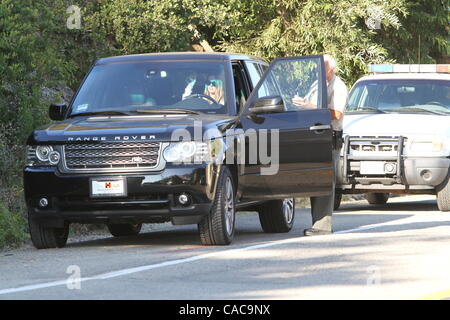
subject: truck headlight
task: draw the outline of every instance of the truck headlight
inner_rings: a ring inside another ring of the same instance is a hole
[[[40,146],[27,146],[26,165],[29,166],[55,166],[59,163],[61,159],[61,155],[60,150],[58,146],[38,145]]]
[[[410,150],[414,152],[439,152],[443,150],[444,149],[444,145],[443,141],[439,140],[434,140],[432,141],[414,141],[411,143]]]

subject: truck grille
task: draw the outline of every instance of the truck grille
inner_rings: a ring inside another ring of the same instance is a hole
[[[160,143],[152,142],[113,142],[109,143],[90,143],[68,144],[64,146],[64,156],[66,168],[70,170],[95,169],[142,168],[152,168],[157,166],[160,149]]]
[[[349,147],[352,152],[363,152],[361,153],[367,152],[388,153],[392,153],[396,154],[398,151],[399,142],[398,137],[391,137],[369,136],[351,136],[350,139],[350,145]]]

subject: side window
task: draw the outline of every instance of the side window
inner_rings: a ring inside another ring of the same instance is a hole
[[[258,64],[253,62],[247,61],[246,60],[245,64],[247,71],[251,81],[253,89],[257,85],[262,76],[261,71]]]
[[[248,91],[249,89],[246,84],[245,79],[246,79],[242,67],[239,63],[233,63],[232,66],[235,89],[236,102],[237,106],[236,107],[238,112],[243,108],[247,100],[249,93]]]
[[[320,76],[321,74],[321,63],[319,57],[312,57],[303,59],[281,59],[273,63],[269,70],[265,75],[264,81],[259,86],[256,98],[260,98],[270,96],[282,96],[287,111],[297,111],[309,109],[322,108],[320,96],[322,95]]]

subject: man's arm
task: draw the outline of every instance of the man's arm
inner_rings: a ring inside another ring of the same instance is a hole
[[[338,110],[329,109],[332,119],[333,120],[340,120],[343,116],[343,112],[337,111]]]
[[[316,105],[311,103],[307,100],[303,98],[296,96],[292,99],[293,106],[294,105],[300,107],[306,108],[309,109],[316,109],[317,107]]]

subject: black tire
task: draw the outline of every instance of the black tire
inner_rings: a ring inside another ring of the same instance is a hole
[[[233,241],[235,230],[235,218],[236,214],[235,205],[235,188],[231,173],[227,167],[222,167],[214,200],[209,214],[202,219],[198,226],[199,233],[202,244],[207,245],[228,245]]]
[[[290,199],[276,200],[272,200],[265,203],[260,206],[258,211],[259,215],[259,218],[262,228],[265,233],[285,233],[289,232],[292,228],[294,223],[295,215],[295,199],[289,198]]]
[[[52,228],[46,227],[37,221],[29,218],[28,220],[31,239],[34,246],[38,249],[61,248],[65,246],[67,242],[69,231],[69,223],[66,222],[62,228]]]
[[[369,193],[365,195],[366,199],[369,203],[370,204],[377,205],[386,204],[389,198],[389,193]]]
[[[334,210],[338,210],[341,204],[342,198],[342,193],[340,191],[336,190],[335,192],[334,201]]]
[[[449,211],[450,211],[450,177],[448,177],[446,182],[442,185],[437,188],[437,203],[439,210],[444,212]]]
[[[133,236],[139,234],[140,231],[142,226],[142,223],[138,224],[125,223],[123,224],[108,224],[107,226],[111,234],[115,237],[129,236]]]

